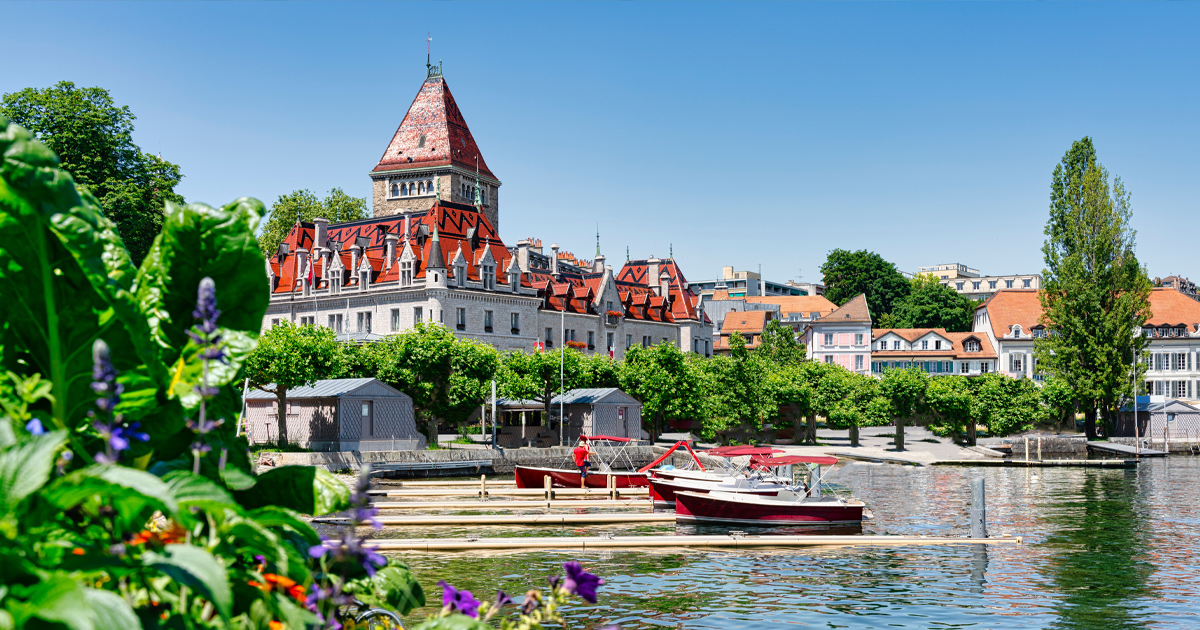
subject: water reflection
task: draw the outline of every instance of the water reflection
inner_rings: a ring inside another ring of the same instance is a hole
[[[1055,492],[1051,495],[1046,521],[1053,525],[1053,532],[1043,544],[1055,550],[1045,567],[1045,573],[1063,595],[1056,627],[1078,629],[1129,629],[1146,627],[1143,599],[1153,594],[1146,584],[1155,569],[1146,556],[1148,539],[1145,524],[1149,517],[1138,492],[1135,471],[1120,476],[1109,473],[1087,473],[1078,489]]]

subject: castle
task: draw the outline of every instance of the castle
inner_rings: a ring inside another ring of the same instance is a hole
[[[598,249],[593,260],[582,260],[552,244],[547,253],[539,239],[521,239],[511,248],[499,237],[499,179],[490,171],[438,66],[427,66],[427,76],[379,162],[371,171],[374,218],[333,225],[322,219],[295,225],[278,251],[266,259],[272,297],[262,329],[286,321],[329,326],[344,341],[370,341],[410,329],[420,322],[439,322],[461,337],[474,339],[504,350],[551,349],[563,343],[587,353],[606,352],[619,360],[632,345],[650,346],[665,341],[707,357],[713,352],[711,324],[678,265],[671,258],[630,260],[616,274]]]

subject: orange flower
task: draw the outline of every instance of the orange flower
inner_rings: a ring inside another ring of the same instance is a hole
[[[288,577],[270,573],[267,573],[263,576],[267,584],[263,584],[253,581],[247,582],[252,586],[259,588],[265,592],[270,592],[277,589],[285,592],[291,597],[299,601],[303,602],[306,596],[306,588]]]
[[[283,630],[284,624],[280,622],[272,619],[269,623],[269,630]]]
[[[176,523],[171,522],[167,528],[160,532],[147,530],[143,530],[134,536],[128,543],[132,545],[141,545],[149,543],[158,546],[182,542],[186,541],[187,531]]]
[[[81,548],[76,548],[72,549],[72,553],[75,555],[84,555],[85,551]]]

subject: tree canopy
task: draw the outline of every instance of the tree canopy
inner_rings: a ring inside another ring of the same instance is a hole
[[[297,221],[311,222],[314,218],[324,218],[333,223],[338,223],[364,219],[369,217],[365,198],[349,196],[340,188],[332,188],[324,199],[319,199],[312,191],[305,189],[298,190],[282,195],[273,203],[258,239],[260,248],[265,255],[273,255]]]
[[[277,401],[278,439],[281,444],[288,442],[286,420],[286,390],[312,384],[318,380],[340,377],[344,369],[343,354],[332,329],[313,325],[297,326],[288,321],[283,321],[280,325],[274,326],[260,337],[258,345],[250,354],[246,362],[246,375],[253,386],[275,394]]]
[[[928,274],[920,274],[910,282],[910,292],[894,304],[888,327],[903,328],[943,328],[950,332],[969,332],[972,328],[976,302],[964,296],[948,286],[941,284],[937,278]]]
[[[759,346],[753,351],[764,358],[778,365],[797,364],[805,360],[806,354],[806,349],[804,344],[798,341],[795,331],[788,325],[777,319],[773,319],[764,327]]]
[[[666,421],[671,419],[704,417],[702,377],[696,367],[694,355],[682,351],[671,343],[661,343],[646,349],[636,345],[628,350],[620,371],[620,383],[623,390],[643,404],[642,419],[651,436],[656,439]]]
[[[875,253],[863,250],[853,252],[841,249],[834,249],[829,253],[826,261],[821,267],[825,285],[825,297],[836,304],[841,305],[859,294],[866,294],[874,325],[879,323],[881,316],[892,313],[894,304],[908,294],[910,287],[908,280],[898,271],[894,265]]]
[[[26,129],[58,155],[60,166],[72,174],[77,184],[88,189],[96,198],[105,216],[114,222],[134,265],[140,265],[163,226],[164,218],[163,208],[167,201],[183,204],[184,198],[174,191],[182,177],[179,166],[141,150],[132,140],[134,115],[128,106],[117,106],[107,90],[97,87],[77,87],[70,81],[62,81],[48,88],[27,88],[3,96],[0,113]]]
[[[1098,161],[1092,140],[1086,137],[1074,143],[1053,171],[1050,211],[1045,229],[1043,287],[1039,295],[1043,311],[1042,320],[1051,333],[1035,343],[1035,355],[1040,369],[1067,382],[1085,415],[1087,436],[1095,438],[1097,409],[1110,427],[1117,407],[1130,396],[1145,367],[1137,359],[1149,342],[1137,332],[1149,316],[1150,280],[1135,256],[1135,232],[1130,225],[1132,214],[1130,196],[1119,177],[1113,178]]]

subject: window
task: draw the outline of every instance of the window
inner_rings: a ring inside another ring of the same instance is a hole
[[[461,331],[466,329],[466,315],[465,308],[460,307],[456,309],[456,328]]]
[[[545,341],[548,347],[553,345],[553,329],[548,326],[545,330]]]
[[[922,340],[921,345],[921,349],[923,350],[927,350],[928,348],[928,340]]]
[[[863,334],[861,333],[856,333],[854,338],[855,340],[855,345],[861,345],[863,342]]]
[[[455,265],[455,275],[456,283],[458,287],[465,287],[466,273],[466,269],[465,265]]]
[[[391,326],[390,328],[391,332],[398,332],[400,329],[400,309],[395,308],[390,311],[391,321]]]
[[[981,343],[976,339],[969,339],[963,342],[963,347],[966,352],[981,352]]]
[[[612,352],[615,350],[614,345],[614,333],[607,333],[606,342],[606,351]]]
[[[400,285],[403,287],[411,286],[413,281],[413,263],[411,260],[407,260],[400,263]]]
[[[363,401],[361,405],[361,413],[364,427],[368,429],[368,435],[373,437],[375,435],[374,418],[372,412],[372,401]]]
[[[990,362],[986,361],[982,361],[980,364],[980,370],[982,373],[986,373],[990,372],[991,367]]]
[[[484,331],[488,333],[493,332],[493,311],[489,310],[484,310]]]
[[[587,346],[589,350],[594,350],[594,331],[588,331],[587,336]]]
[[[957,282],[956,284],[956,288],[959,292],[964,290],[964,282]]]
[[[863,370],[864,359],[863,355],[855,355],[855,370]]]
[[[965,361],[961,361],[960,364],[960,373],[965,374],[969,373],[969,363],[971,362]]]
[[[997,288],[997,281],[993,280],[992,280],[990,281],[989,282],[989,288],[993,290]]]
[[[1031,279],[1024,279],[1022,280],[1023,284],[1023,288],[1031,288]]]
[[[414,313],[413,317],[414,325],[422,323],[423,315],[423,308],[419,306],[418,307],[414,307],[413,312]]]
[[[489,290],[495,290],[495,265],[482,265],[482,275],[481,280],[483,284],[483,288]]]
[[[824,346],[832,346],[834,343],[833,338],[834,340],[834,335],[830,333],[824,333]]]
[[[885,340],[879,342],[879,350],[884,351],[887,349],[887,341]]]
[[[371,333],[371,312],[359,312],[357,315],[357,332],[362,333]]]
[[[833,364],[834,362],[834,356],[832,355],[824,355],[824,360],[826,364]]]
[[[1187,381],[1175,381],[1175,390],[1174,397],[1179,398],[1183,398],[1187,396]]]
[[[426,136],[425,134],[421,134],[419,138],[418,147],[419,148],[424,148],[425,146],[426,140]]]
[[[399,195],[399,187],[396,183],[392,183],[391,188],[391,197],[398,197]]]
[[[1010,288],[1009,289],[1013,288],[1013,285],[1014,281],[1010,279],[1005,281],[1006,283],[1006,288]]]
[[[515,335],[520,333],[520,314],[515,312],[510,314],[510,318],[511,334]]]
[[[271,326],[274,327],[278,326],[280,322],[280,318],[273,318],[271,321]]]
[[[934,343],[934,349],[939,351],[942,347],[942,341],[940,340],[935,340]]]
[[[642,347],[647,348],[652,345],[652,341],[651,336],[642,336]]]
[[[342,314],[332,314],[328,316],[328,327],[333,330],[337,335],[342,333],[343,318]]]
[[[1035,328],[1031,330],[1032,337],[1036,339],[1040,338],[1044,338],[1046,336],[1046,332],[1044,328]]]
[[[1019,373],[1024,374],[1023,365],[1023,354],[1013,353],[1009,355],[1010,361],[1009,371],[1015,374]]]
[[[975,281],[972,283],[974,291],[975,290],[979,290],[981,285],[981,282],[977,281]]]
[[[315,316],[300,316],[300,326],[309,325],[315,325]]]
[[[1175,364],[1174,369],[1177,370],[1182,371],[1187,369],[1187,353],[1175,353]]]
[[[897,340],[893,340],[893,350],[900,350],[901,341]]]

